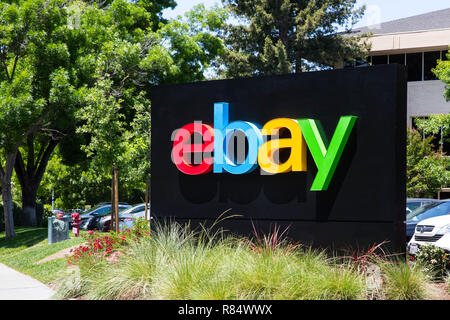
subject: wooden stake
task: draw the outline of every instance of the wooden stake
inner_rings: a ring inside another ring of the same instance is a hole
[[[111,216],[110,227],[110,231],[114,231],[115,211],[115,205],[114,207],[115,199],[115,190],[114,179],[114,169],[112,169],[111,174],[112,172],[111,190]]]
[[[149,183],[147,180],[146,184],[145,201],[145,220],[148,221],[148,210],[149,194]]]
[[[118,169],[117,165],[114,165],[114,183],[115,195],[114,199],[115,203],[114,202],[115,210],[115,228],[116,232],[119,232],[119,201],[118,182]]]

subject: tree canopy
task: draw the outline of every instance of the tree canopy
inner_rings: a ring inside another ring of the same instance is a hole
[[[143,181],[149,175],[150,103],[148,96],[153,84],[203,80],[203,73],[223,50],[223,41],[216,35],[226,16],[224,10],[206,10],[204,6],[198,6],[184,18],[168,22],[162,18],[162,10],[175,5],[174,0],[142,1],[129,2],[125,0],[101,1],[23,0],[18,1],[0,1],[0,135],[0,176],[4,202],[11,203],[10,184],[14,165],[22,188],[22,203],[30,208],[30,217],[34,214],[36,196],[48,164],[56,148],[61,155],[61,163],[69,163],[83,176],[104,176],[113,162],[122,165],[122,180]],[[12,219],[7,222],[7,236],[13,236]],[[79,164],[88,159],[89,164]]]
[[[151,24],[146,25],[141,22],[152,16],[144,8],[132,3],[117,0],[104,7],[79,3],[77,7],[68,9],[78,14],[73,23],[75,32],[82,38],[79,45],[83,54],[76,71],[83,75],[79,95],[83,100],[74,113],[74,120],[59,143],[58,154],[51,157],[48,171],[43,178],[44,186],[38,194],[48,200],[53,188],[65,208],[107,199],[111,167],[113,163],[120,167],[120,199],[133,200],[142,193],[135,191],[143,190],[150,173],[150,134],[151,126],[149,94],[153,85],[164,83],[189,82],[205,79],[204,73],[224,50],[223,41],[217,36],[227,16],[226,10],[215,8],[207,11],[203,5],[196,6],[183,17],[160,24],[156,32]]]
[[[227,26],[225,40],[228,49],[223,61],[225,66],[224,74],[228,77],[248,76],[258,74],[267,75],[307,71],[319,66],[334,67],[340,61],[366,57],[368,53],[368,46],[364,40],[365,34],[357,37],[346,34],[362,16],[365,8],[355,8],[356,0],[222,0],[239,24],[231,24]],[[338,32],[339,27],[343,28],[344,32]]]
[[[97,10],[87,18],[93,30],[102,29],[104,33],[99,44],[102,48],[93,61],[96,83],[86,91],[87,100],[85,106],[79,110],[78,117],[80,124],[76,133],[89,135],[88,143],[81,146],[92,161],[91,165],[101,170],[107,170],[114,163],[121,168],[121,174],[126,179],[138,179],[143,182],[148,181],[150,162],[150,102],[148,97],[151,90],[151,86],[164,83],[191,82],[205,79],[204,73],[214,60],[224,52],[223,42],[217,35],[226,18],[226,11],[216,8],[207,11],[203,5],[199,5],[179,19],[169,21],[156,31],[146,30],[146,32],[121,29],[123,34],[118,38],[113,22],[107,19],[105,10]],[[126,2],[121,2],[122,6],[134,7]],[[124,17],[118,17],[118,22],[124,21]],[[126,15],[136,17],[136,13]]]
[[[440,153],[433,150],[432,137],[430,137],[423,139],[421,135],[417,130],[408,131],[407,140],[407,197],[435,197],[437,193],[442,187],[447,185],[450,181],[449,161]]]
[[[12,212],[11,190],[10,185],[18,148],[27,137],[33,135],[46,126],[50,119],[58,117],[61,113],[60,101],[72,98],[66,95],[67,75],[59,68],[58,64],[65,59],[68,51],[62,40],[67,36],[67,17],[62,11],[63,2],[58,0],[47,1],[41,0],[27,0],[23,1],[0,1],[0,146],[1,159],[0,170],[0,181],[2,189],[2,196],[5,212],[6,236],[10,237],[14,236]]]

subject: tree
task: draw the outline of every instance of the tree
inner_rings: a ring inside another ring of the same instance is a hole
[[[24,144],[18,149],[14,165],[17,176],[21,186],[23,217],[24,224],[36,227],[36,195],[48,162],[53,151],[62,138],[75,127],[74,113],[84,100],[79,89],[86,84],[83,79],[89,79],[85,72],[86,68],[81,66],[85,62],[84,58],[86,51],[82,43],[83,37],[77,32],[72,24],[73,5],[59,0],[28,0],[26,1],[13,1],[10,7],[25,10],[31,7],[36,13],[35,22],[36,28],[30,31],[30,40],[26,41],[28,48],[25,54],[28,59],[22,59],[24,68],[31,70],[24,81],[29,81],[31,86],[30,99],[41,102],[40,108],[37,112],[41,121],[34,124],[34,130],[24,137]],[[21,23],[30,18],[25,16],[15,19],[14,24]]]
[[[228,25],[225,40],[228,49],[223,61],[226,68],[224,72],[227,77],[234,77],[277,74],[306,71],[319,67],[334,67],[339,61],[367,57],[369,46],[364,39],[368,35],[354,36],[347,34],[355,23],[362,17],[365,7],[355,9],[355,0],[222,0],[226,6],[237,20],[243,23],[239,25]],[[344,32],[338,32],[338,26],[344,27]]]
[[[23,101],[31,101],[34,108],[32,113],[25,109],[18,113],[17,121],[22,125],[7,126],[7,121],[3,121],[5,141],[17,141],[5,135],[19,132],[17,142],[11,149],[6,143],[2,150],[8,150],[3,157],[9,174],[1,174],[10,182],[12,173],[11,165],[15,165],[16,173],[22,187],[22,200],[27,223],[35,226],[36,196],[49,160],[57,146],[75,136],[80,137],[80,144],[93,162],[77,167],[76,173],[91,177],[98,182],[104,178],[109,166],[113,163],[122,164],[124,178],[130,186],[138,179],[148,175],[150,126],[148,93],[153,84],[200,80],[209,64],[223,49],[223,42],[215,36],[211,28],[217,28],[223,25],[223,13],[208,11],[202,5],[193,11],[193,16],[183,21],[173,21],[166,28],[160,12],[167,6],[173,6],[175,1],[167,0],[130,2],[119,0],[86,3],[82,1],[66,2],[58,0],[27,0],[22,2],[2,3],[2,32],[7,36],[19,38],[13,46],[3,40],[2,60],[4,67],[3,81],[9,80],[16,87],[2,88],[8,99],[1,102],[9,104],[14,111],[19,109],[12,104],[15,93]],[[35,26],[27,40],[22,39],[26,33],[16,27],[34,15]],[[27,46],[26,59],[10,50]],[[15,84],[12,80],[11,71],[17,72],[27,70]],[[63,157],[62,161],[67,162],[67,148],[59,148]],[[5,107],[4,119],[13,120]],[[3,191],[7,193],[10,184],[4,183]],[[24,10],[21,18],[14,10]],[[72,154],[76,154],[77,147],[71,146]],[[12,215],[7,224],[12,226]],[[28,122],[23,116],[30,114]]]
[[[439,79],[446,84],[444,95],[447,101],[450,101],[450,61],[448,60],[439,60],[436,68],[432,70],[437,77]],[[447,58],[450,59],[450,53],[447,53]]]
[[[133,4],[127,4],[123,1],[88,2],[66,2],[50,0],[55,7],[52,13],[54,18],[47,22],[43,19],[40,31],[46,35],[33,45],[35,50],[30,54],[30,66],[34,72],[32,76],[33,99],[42,101],[46,110],[53,110],[45,118],[42,126],[26,137],[26,142],[18,151],[14,166],[22,189],[22,204],[25,224],[36,226],[36,196],[52,152],[61,141],[73,135],[78,124],[77,112],[91,101],[93,92],[89,90],[96,86],[99,76],[95,59],[102,53],[115,48],[107,46],[112,34],[121,42],[126,42],[133,32],[142,40],[147,30],[158,29],[163,21],[161,11],[168,6],[175,6],[174,0],[137,1]],[[97,23],[100,17],[111,23],[107,29]],[[112,79],[121,87],[122,79],[118,76]],[[129,76],[129,80],[135,82],[139,79]],[[45,6],[44,0],[40,5]]]
[[[43,96],[34,94],[40,89],[34,86],[40,75],[36,71],[36,56],[42,48],[42,44],[48,39],[56,35],[58,27],[62,25],[65,17],[59,14],[61,1],[26,0],[21,2],[15,1],[0,1],[0,124],[0,182],[2,189],[2,197],[4,208],[6,237],[15,237],[11,194],[11,179],[18,149],[25,139],[39,131],[45,124],[47,117],[54,113],[55,104],[48,104]],[[60,53],[60,47],[56,45],[51,49]],[[56,98],[56,91],[52,97]]]
[[[443,185],[447,185],[450,181],[450,171],[448,171],[449,162],[446,157],[433,150],[432,137],[430,137],[423,139],[420,133],[414,130],[408,131],[407,140],[407,197],[434,197]]]
[[[129,33],[118,38],[112,29],[109,39],[109,30],[112,22],[103,17],[96,19],[90,16],[90,21],[96,29],[106,30],[107,37],[102,38],[103,50],[96,57],[96,84],[90,90],[86,104],[78,114],[81,125],[76,132],[90,136],[88,142],[81,147],[92,161],[92,166],[105,173],[110,172],[113,164],[119,166],[121,180],[148,182],[150,171],[150,102],[147,96],[154,84],[198,81],[205,79],[204,73],[224,51],[223,41],[217,36],[227,17],[226,11],[217,7],[207,11],[203,5],[199,5],[183,17],[170,21],[155,32],[139,33],[124,30]],[[123,21],[126,17],[120,17],[119,21]]]
[[[449,162],[443,153],[442,146],[445,139],[448,139],[450,132],[450,114],[436,114],[428,116],[428,119],[415,119],[416,127],[426,135],[433,135],[428,138],[422,139],[419,133],[413,131],[408,134],[408,179],[407,190],[408,196],[422,196],[420,195],[433,196],[443,186],[448,186],[450,179]],[[440,80],[447,84],[444,92],[444,96],[449,102],[450,98],[450,61],[439,60],[437,66],[433,71]],[[435,152],[431,143],[433,136],[438,136],[440,141],[440,148],[439,152]]]
[[[82,98],[83,106],[76,110],[76,130],[72,133],[67,133],[58,144],[57,153],[52,156],[48,171],[43,178],[43,186],[38,196],[49,199],[53,187],[65,207],[71,207],[106,200],[112,164],[117,164],[120,168],[120,187],[121,200],[135,199],[145,187],[145,182],[149,180],[150,170],[150,132],[151,126],[149,93],[152,85],[185,81],[195,81],[205,79],[204,73],[218,56],[224,52],[223,42],[217,35],[227,16],[225,10],[216,8],[207,11],[203,5],[196,7],[185,16],[168,22],[155,32],[150,26],[142,33],[131,21],[135,19],[140,22],[140,14],[149,14],[138,6],[124,1],[113,1],[109,7],[91,7],[83,9],[79,17],[80,33],[94,35],[100,29],[103,37],[89,36],[84,43],[83,52],[89,52],[88,48],[100,48],[89,62],[91,74],[85,73],[84,78],[89,79],[91,84],[78,91],[78,95]],[[73,155],[87,154],[74,160]],[[128,23],[126,27],[120,26],[124,21]]]
[[[146,9],[146,11],[150,13],[150,20],[153,32],[159,29],[161,24],[167,23],[167,20],[162,17],[162,10],[169,8],[175,8],[177,4],[176,4],[175,0],[132,0],[132,2]]]
[[[450,113],[445,114],[437,114],[431,115],[426,119],[417,119],[416,123],[419,129],[423,131],[426,134],[431,134],[440,136],[440,142],[442,146],[443,141],[449,137],[450,133]],[[448,102],[450,99],[450,61],[446,60],[439,60],[436,68],[432,70],[439,79],[446,84],[444,92],[444,96]],[[446,55],[450,58],[450,54]]]

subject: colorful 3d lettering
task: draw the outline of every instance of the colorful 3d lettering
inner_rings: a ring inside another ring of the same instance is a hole
[[[296,119],[280,118],[271,120],[262,127],[257,124],[245,121],[237,121],[229,122],[229,103],[214,103],[214,127],[201,123],[193,123],[185,125],[177,131],[173,140],[172,159],[179,170],[185,174],[192,175],[206,174],[210,172],[219,173],[243,174],[252,172],[259,166],[264,173],[275,174],[307,170],[307,146],[310,151],[318,170],[310,191],[323,191],[327,190],[357,119],[357,116],[344,116],[340,118],[330,143],[328,143],[326,136],[318,120],[308,119]],[[228,147],[231,140],[236,131],[240,131],[245,135],[248,145],[245,159],[240,164],[230,154]],[[290,154],[288,159],[282,163],[274,159],[275,152],[284,148],[290,148]],[[200,163],[191,164],[189,157],[196,153],[202,154]],[[291,138],[279,138],[278,134],[281,128],[289,130]],[[202,136],[201,143],[195,143],[194,134]]]
[[[189,175],[196,175],[205,174],[211,172],[213,161],[212,157],[207,157],[207,152],[212,153],[214,146],[214,129],[210,126],[198,123],[192,123],[184,126],[177,131],[174,140],[172,152],[172,160],[180,171]],[[193,153],[202,153],[202,162],[197,165],[192,163],[187,157]],[[194,133],[198,133],[202,136],[205,143],[201,144],[193,144],[189,142]]]

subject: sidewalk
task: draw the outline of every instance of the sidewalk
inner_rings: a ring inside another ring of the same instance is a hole
[[[14,270],[0,263],[0,300],[48,300],[55,292],[51,289],[40,282],[28,276]]]

